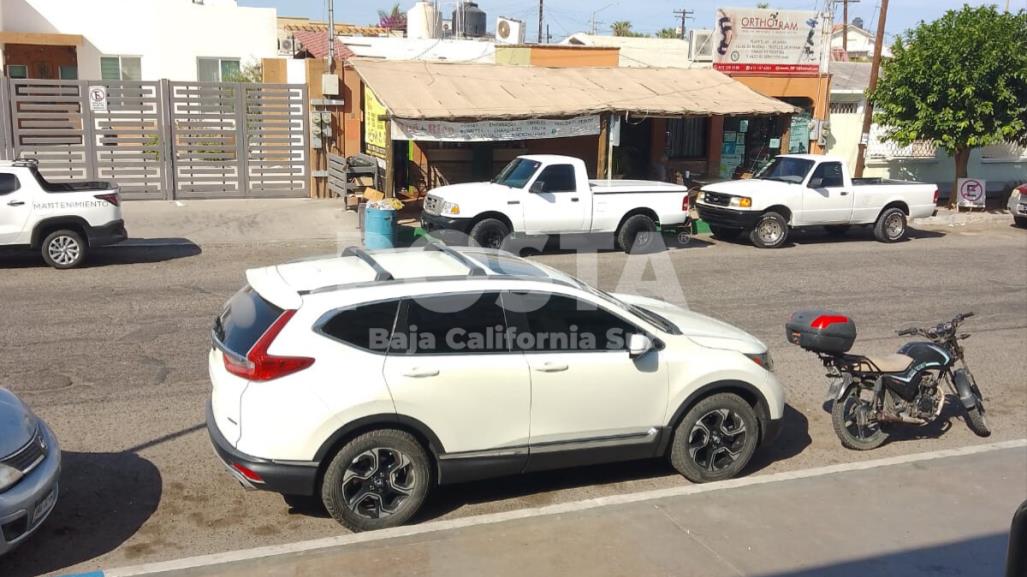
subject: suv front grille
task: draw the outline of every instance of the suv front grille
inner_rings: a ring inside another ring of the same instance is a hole
[[[13,454],[1,460],[0,463],[14,468],[20,471],[24,474],[28,474],[32,470],[42,461],[46,454],[46,443],[43,436],[41,428],[37,428],[32,440]]]
[[[430,214],[439,214],[441,207],[441,199],[438,197],[432,195],[428,195],[425,199],[424,204],[424,211]]]
[[[712,192],[704,192],[704,199],[707,203],[716,205],[721,206],[729,206],[730,202],[730,196],[728,195]]]

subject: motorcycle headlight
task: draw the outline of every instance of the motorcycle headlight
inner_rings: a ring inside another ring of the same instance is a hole
[[[23,473],[17,469],[0,463],[0,492],[4,491],[18,482],[22,478]]]
[[[460,208],[457,203],[449,202],[444,202],[442,206],[441,213],[445,214],[456,215],[460,215]]]
[[[754,354],[745,353],[745,356],[761,367],[768,371],[772,371],[774,367],[772,358],[768,350],[762,353]]]

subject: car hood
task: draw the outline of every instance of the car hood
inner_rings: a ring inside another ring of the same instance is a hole
[[[701,190],[711,192],[736,196],[751,196],[754,194],[771,194],[791,190],[798,185],[777,180],[747,179],[726,181],[703,186]]]
[[[703,346],[733,350],[745,353],[755,354],[764,352],[768,349],[763,342],[750,334],[732,325],[705,315],[659,300],[641,296],[617,294],[617,298],[625,302],[643,307],[668,319],[678,327],[683,335],[691,338]]]
[[[7,457],[25,445],[32,439],[37,425],[35,416],[21,400],[8,390],[0,388],[0,459]]]
[[[462,200],[489,194],[506,193],[513,189],[509,187],[490,182],[479,182],[475,183],[465,183],[438,187],[431,190],[428,194],[444,199],[445,201],[458,203]]]

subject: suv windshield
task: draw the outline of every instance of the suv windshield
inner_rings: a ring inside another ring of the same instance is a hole
[[[754,178],[768,180],[773,180],[801,184],[814,164],[813,160],[790,157],[786,157],[778,156],[761,170]]]
[[[539,162],[522,158],[517,158],[510,162],[492,182],[513,188],[524,188],[528,182],[538,169],[541,163]]]

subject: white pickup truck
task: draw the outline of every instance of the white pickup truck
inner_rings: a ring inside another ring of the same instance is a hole
[[[45,180],[39,172],[35,163],[30,161],[0,161],[0,247],[27,247],[41,251],[43,259],[53,268],[64,269],[76,267],[83,262],[90,248],[116,243],[126,239],[127,234],[122,217],[120,192],[115,184],[107,182],[86,182],[52,183]]]
[[[492,182],[458,184],[432,189],[425,200],[421,226],[432,235],[443,236],[446,231],[459,231],[482,247],[499,248],[511,233],[518,235],[561,235],[591,233],[614,233],[618,247],[629,252],[648,252],[660,246],[660,231],[683,226],[689,221],[688,191],[686,187],[655,181],[589,180],[584,162],[576,158],[554,155],[525,155],[512,160]]]
[[[935,213],[938,194],[936,185],[874,178],[851,179],[844,161],[836,157],[817,155],[779,155],[752,179],[721,182],[703,186],[697,200],[697,210],[701,219],[708,223],[715,237],[727,239],[735,237],[744,231],[755,245],[762,248],[775,248],[785,243],[790,229],[823,225],[831,234],[843,234],[853,225],[872,225],[875,237],[882,242],[896,242],[906,237],[908,219],[928,217]]]

